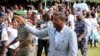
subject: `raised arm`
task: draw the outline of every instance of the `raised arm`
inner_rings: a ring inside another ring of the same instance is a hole
[[[21,26],[22,24],[22,28],[23,26],[25,30],[33,34],[34,35],[35,35],[39,37],[44,37],[48,36],[48,28],[46,28],[42,30],[38,30],[32,27],[31,25],[27,24],[27,23],[23,17],[19,16],[14,16],[17,21],[18,21]]]
[[[31,26],[27,24],[25,24],[24,27],[25,30],[33,34],[34,35],[38,36],[39,37],[44,37],[48,36],[48,28],[47,28],[40,30],[36,29]]]

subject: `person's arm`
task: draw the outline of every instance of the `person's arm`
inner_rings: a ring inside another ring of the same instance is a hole
[[[77,56],[78,54],[78,49],[77,38],[76,34],[73,30],[70,34],[71,34],[69,42],[69,52],[68,56]]]
[[[2,52],[0,53],[5,54],[6,47],[7,45],[7,41],[2,41]]]
[[[39,37],[44,37],[48,36],[48,28],[46,28],[42,30],[38,30],[34,28],[26,23],[25,19],[19,16],[14,16],[19,23],[20,24],[24,27],[25,30],[33,34],[34,35],[38,36]]]
[[[18,37],[14,39],[8,46],[8,47],[13,44],[17,42],[18,41]]]
[[[78,37],[82,39],[83,38],[85,38],[87,32],[84,32]]]
[[[48,36],[48,28],[47,28],[40,30],[36,29],[31,26],[27,24],[24,26],[24,28],[25,30],[33,34],[34,35],[38,36],[39,37],[44,37]]]

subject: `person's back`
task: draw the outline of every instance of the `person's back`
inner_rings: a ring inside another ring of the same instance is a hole
[[[25,31],[23,27],[19,28],[18,36],[20,43],[19,50],[20,48],[18,55],[19,56],[23,55],[26,56],[30,56],[35,55],[33,53],[34,50],[33,49],[32,38],[32,34],[26,31]],[[32,52],[30,52],[31,50]],[[26,53],[27,53],[27,54],[26,55]]]

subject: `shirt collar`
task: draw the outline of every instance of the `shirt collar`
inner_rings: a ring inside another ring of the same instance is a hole
[[[63,29],[58,33],[62,33],[66,27],[65,23],[63,27]],[[55,31],[55,32],[59,32],[55,29],[54,27]]]

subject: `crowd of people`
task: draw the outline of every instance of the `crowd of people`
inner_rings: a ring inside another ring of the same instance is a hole
[[[89,11],[85,10],[81,11],[80,8],[76,10],[74,9],[76,8],[70,7],[68,6],[63,3],[60,3],[62,4],[56,2],[51,6],[50,6],[43,8],[43,6],[41,2],[39,3],[38,4],[36,9],[35,6],[31,5],[27,5],[26,9],[25,7],[20,5],[16,5],[8,7],[4,6],[0,6],[0,56],[42,56],[42,52],[45,51],[45,56],[78,56],[78,49],[82,50],[81,51],[82,56],[87,56],[88,49],[88,45],[89,43],[90,47],[97,47],[96,43],[100,41],[99,30],[98,30],[100,22],[100,20],[98,14],[100,11],[100,7],[98,6],[97,8],[93,7],[91,7],[90,6]]]

